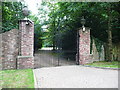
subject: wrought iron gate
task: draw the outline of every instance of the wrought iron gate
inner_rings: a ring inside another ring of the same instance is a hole
[[[71,48],[71,47],[69,44],[68,47],[72,49],[71,50],[69,49],[63,49],[62,45],[63,43],[61,39],[62,34],[61,36],[60,32],[57,32],[55,36],[57,37],[55,37],[55,41],[56,49],[54,50],[41,50],[35,53],[35,68],[48,67],[62,66],[67,65],[74,65],[76,64],[76,60],[77,48],[76,50],[77,45],[77,37],[75,37],[75,39],[76,40],[72,41],[76,43],[74,46],[76,46]],[[79,35],[74,35],[77,36]]]
[[[34,58],[35,62],[35,68],[48,67],[62,66],[69,65],[75,65],[76,63],[75,59],[75,55],[72,54],[77,52],[70,51],[66,51],[58,50],[55,51],[51,50],[41,50],[35,53],[35,60]]]

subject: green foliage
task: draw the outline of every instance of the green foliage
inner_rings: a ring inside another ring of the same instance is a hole
[[[84,16],[86,20],[86,22],[85,26],[91,28],[91,35],[96,38],[97,38],[101,41],[106,42],[108,41],[108,22],[109,16],[108,7],[111,6],[111,10],[110,13],[112,17],[111,26],[112,26],[113,40],[114,43],[120,42],[120,38],[119,21],[120,14],[119,13],[119,4],[118,2],[108,3],[90,2],[56,2],[52,3],[54,2],[49,2],[44,4],[48,7],[49,7],[49,12],[48,17],[49,15],[48,26],[48,30],[49,42],[52,42],[53,47],[60,48],[62,48],[62,50],[69,50],[76,51],[76,34],[77,28],[81,27],[80,20],[82,16]],[[100,48],[101,45],[96,44],[99,45],[96,47]],[[98,50],[99,52],[101,51],[99,50]]]
[[[97,38],[91,36],[91,52],[93,47],[92,48],[93,41],[95,43],[97,51],[99,55],[99,57],[102,51],[102,45],[106,44],[105,43]]]
[[[33,22],[34,20],[34,49],[35,51],[41,48],[42,46],[42,33],[43,35],[42,31],[42,27],[41,29],[42,25],[41,26],[40,21],[38,17],[34,15],[30,15],[29,17]]]
[[[21,2],[2,2],[2,31],[0,32],[5,32],[10,30],[13,29],[17,28],[18,30],[18,20],[19,20],[24,17],[22,14],[22,6],[23,6]]]
[[[56,3],[49,3],[48,6],[49,6],[51,11],[49,15],[50,16],[49,21],[51,24],[50,26],[53,31],[57,30],[59,28],[60,30],[63,26],[66,31],[68,28],[72,29],[76,28],[75,29],[81,26],[80,22],[80,18],[83,16],[85,16],[86,20],[86,24],[85,26],[91,27],[91,33],[94,37],[98,38],[103,41],[106,42],[107,42],[107,37],[108,21],[108,13],[107,9],[110,3],[96,3],[98,2],[94,3],[90,2],[89,3],[85,2],[87,3],[73,2],[60,2]],[[118,10],[119,4],[120,3],[111,3],[112,8],[112,12],[111,13],[113,17],[112,27],[113,29],[113,33],[118,32],[119,32],[118,28],[119,26],[118,27],[119,22],[118,24],[119,17],[120,15]],[[56,23],[55,24],[55,25],[52,24]],[[55,30],[52,29],[55,28]]]
[[[42,46],[42,37],[41,39],[42,36],[41,27],[38,23],[38,25],[35,25],[34,38],[34,49],[37,50],[41,48]]]

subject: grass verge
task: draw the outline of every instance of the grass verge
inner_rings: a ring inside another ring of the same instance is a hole
[[[1,82],[2,88],[34,88],[34,80],[33,73],[32,69],[25,69],[23,70],[4,70],[0,71],[1,77],[2,78]]]
[[[118,61],[107,62],[105,61],[95,61],[95,62],[87,64],[86,65],[94,66],[97,67],[101,67],[114,68],[119,68],[119,64]]]

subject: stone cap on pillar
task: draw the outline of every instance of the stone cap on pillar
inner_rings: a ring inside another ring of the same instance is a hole
[[[92,28],[86,27],[85,28],[85,29],[90,30]],[[76,30],[79,30],[84,29],[81,27]]]
[[[33,21],[29,20],[26,20],[22,19],[24,20],[19,20],[19,22],[27,22],[33,24]]]
[[[32,27],[34,24],[34,22],[28,19],[29,20],[24,19],[23,20],[19,20],[19,23],[24,22],[27,24],[25,25],[30,25]]]

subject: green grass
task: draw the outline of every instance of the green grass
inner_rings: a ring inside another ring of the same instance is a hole
[[[26,69],[22,70],[4,70],[0,71],[1,76],[2,80],[1,82],[2,84],[2,88],[34,88],[34,80],[33,73],[32,69]]]
[[[97,61],[89,64],[85,64],[88,65],[97,67],[101,67],[114,68],[118,68],[119,63],[116,61],[109,62],[103,61]]]

